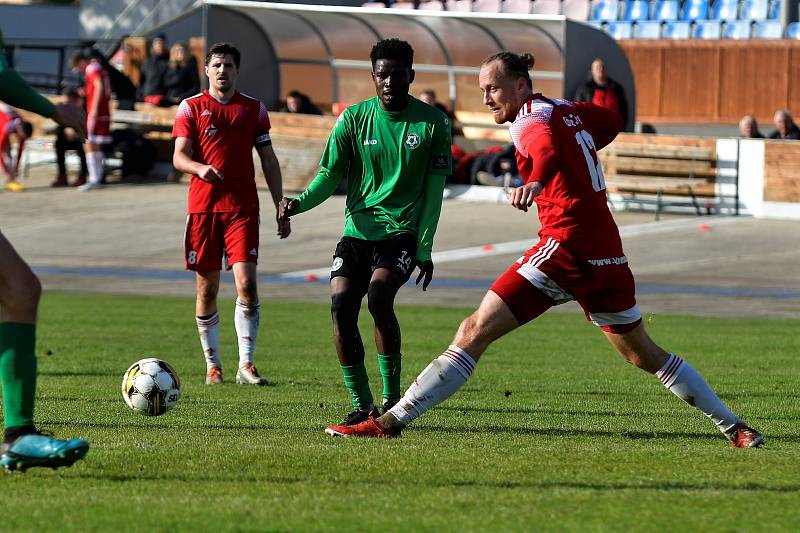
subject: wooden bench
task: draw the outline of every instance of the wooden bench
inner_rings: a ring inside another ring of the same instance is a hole
[[[603,165],[607,192],[620,194],[625,206],[634,203],[640,205],[650,204],[655,206],[656,221],[666,206],[692,205],[698,215],[708,212],[707,202],[700,203],[700,199],[716,198],[716,152],[711,147],[634,143],[616,141],[598,153]]]

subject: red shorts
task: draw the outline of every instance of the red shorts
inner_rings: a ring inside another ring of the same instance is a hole
[[[633,329],[642,321],[635,297],[635,282],[624,255],[620,257],[602,257],[580,260],[573,256],[559,241],[546,236],[531,248],[494,282],[491,288],[508,306],[521,325],[532,320],[553,306],[575,299],[582,307],[587,318],[605,331],[622,334]]]
[[[259,217],[257,213],[221,212],[217,213],[193,213],[188,215],[184,238],[185,244],[185,269],[200,272],[220,271],[224,260],[227,271],[237,262],[246,262],[257,263],[259,244]]]
[[[112,142],[110,123],[111,123],[110,116],[98,116],[95,121],[87,120],[87,139],[90,144],[107,144]]]

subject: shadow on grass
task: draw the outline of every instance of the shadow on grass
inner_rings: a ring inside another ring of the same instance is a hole
[[[772,485],[761,483],[707,482],[619,482],[541,481],[514,481],[462,480],[435,482],[427,482],[416,479],[410,483],[416,490],[425,489],[453,488],[545,490],[569,490],[603,492],[634,491],[734,492],[767,493],[800,493],[800,484]],[[140,481],[211,483],[218,485],[222,483],[232,483],[237,484],[248,483],[285,485],[314,484],[317,490],[324,490],[326,485],[334,485],[331,490],[339,490],[349,485],[361,487],[375,486],[385,488],[386,480],[373,479],[333,480],[321,480],[316,477],[303,478],[272,476],[233,475],[227,476],[219,473],[191,475],[164,472],[121,474],[107,474],[88,472],[82,472],[70,477],[118,483],[126,483]],[[393,480],[397,487],[402,487],[404,483]]]

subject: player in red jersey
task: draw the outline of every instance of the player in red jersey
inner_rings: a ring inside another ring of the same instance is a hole
[[[32,127],[31,123],[23,120],[13,107],[0,103],[0,167],[6,175],[5,190],[12,192],[24,192],[24,186],[17,181],[19,166],[24,148],[25,142],[32,132]],[[12,137],[17,139],[17,149],[12,157]]]
[[[624,359],[658,378],[670,391],[708,416],[736,447],[757,447],[763,443],[762,436],[731,412],[689,363],[657,346],[647,335],[636,303],[634,280],[622,248],[619,231],[608,208],[603,173],[596,152],[614,139],[624,126],[618,114],[592,104],[553,99],[533,92],[529,72],[533,65],[533,56],[501,52],[484,59],[478,79],[485,103],[499,125],[511,121],[511,135],[515,145],[518,165],[525,184],[509,193],[511,206],[525,212],[536,202],[541,225],[540,240],[495,281],[475,313],[463,321],[451,345],[419,375],[396,406],[383,415],[354,426],[332,426],[326,430],[330,435],[385,437],[398,435],[403,427],[456,392],[474,371],[475,365],[490,343],[532,320],[559,303],[576,299],[590,320],[599,327]]]
[[[85,92],[87,116],[87,140],[85,146],[86,160],[89,173],[89,181],[85,183],[78,183],[79,189],[83,191],[96,189],[102,186],[104,170],[104,157],[103,146],[112,142],[110,126],[111,122],[110,106],[111,92],[109,75],[95,55],[96,52],[82,52],[78,51],[72,56],[70,61],[72,68],[83,74],[85,81]]]
[[[236,380],[239,384],[267,385],[252,362],[260,315],[256,283],[256,268],[259,245],[259,208],[252,153],[255,146],[276,211],[282,195],[282,178],[279,164],[272,147],[269,132],[270,124],[266,108],[263,103],[236,90],[240,61],[240,51],[229,43],[217,43],[210,48],[205,59],[205,72],[209,80],[209,89],[182,101],[178,109],[173,129],[175,144],[173,163],[177,170],[191,175],[188,202],[188,215],[185,236],[185,263],[187,269],[195,271],[197,280],[196,321],[207,366],[206,384],[222,384],[222,367],[219,355],[219,320],[217,305],[221,263],[233,269],[237,293],[234,317],[239,347],[239,365]],[[289,220],[277,220],[278,234],[283,239],[290,234]]]

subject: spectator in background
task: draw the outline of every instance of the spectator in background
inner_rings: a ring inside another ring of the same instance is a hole
[[[607,75],[607,66],[604,60],[600,58],[596,58],[591,64],[590,79],[577,90],[575,97],[575,101],[584,102],[590,102],[600,106],[617,112],[623,118],[623,124],[627,126],[628,117],[627,102],[626,96],[623,87]]]
[[[66,152],[69,150],[74,150],[80,159],[80,170],[77,180],[72,184],[75,186],[80,186],[86,183],[86,179],[88,175],[87,163],[82,140],[80,134],[72,128],[62,125],[58,125],[56,132],[56,138],[55,147],[58,170],[58,175],[51,185],[53,187],[68,186],[66,163]],[[63,91],[65,103],[81,106],[81,96],[78,88],[74,86],[68,86]]]
[[[779,110],[775,112],[773,119],[776,129],[769,137],[771,139],[794,140],[800,140],[800,130],[793,120],[792,116],[788,110]]]
[[[17,181],[19,167],[25,142],[32,135],[32,123],[23,120],[13,107],[0,103],[0,167],[6,175],[5,191],[14,192],[24,192],[24,186]],[[17,145],[16,152],[12,156],[12,140],[16,136]]]
[[[152,39],[150,48],[150,52],[142,68],[138,96],[140,101],[146,101],[146,97],[154,95],[164,95],[165,91],[163,77],[168,67],[169,59],[169,54],[166,48],[166,39],[163,34],[159,34]]]
[[[739,128],[742,138],[764,138],[764,136],[759,130],[757,122],[754,116],[750,115],[746,115],[739,121]]]
[[[190,52],[186,43],[178,42],[171,46],[168,66],[163,78],[167,105],[177,105],[183,100],[200,92],[200,82],[197,61]]]
[[[323,114],[317,106],[313,104],[308,96],[296,90],[293,90],[288,93],[285,105],[279,110],[282,112],[306,114],[319,115]]]
[[[435,91],[431,89],[426,89],[421,92],[419,96],[419,100],[440,110],[448,117],[451,125],[451,136],[463,135],[462,127],[451,110],[446,106],[437,100],[437,97]]]

